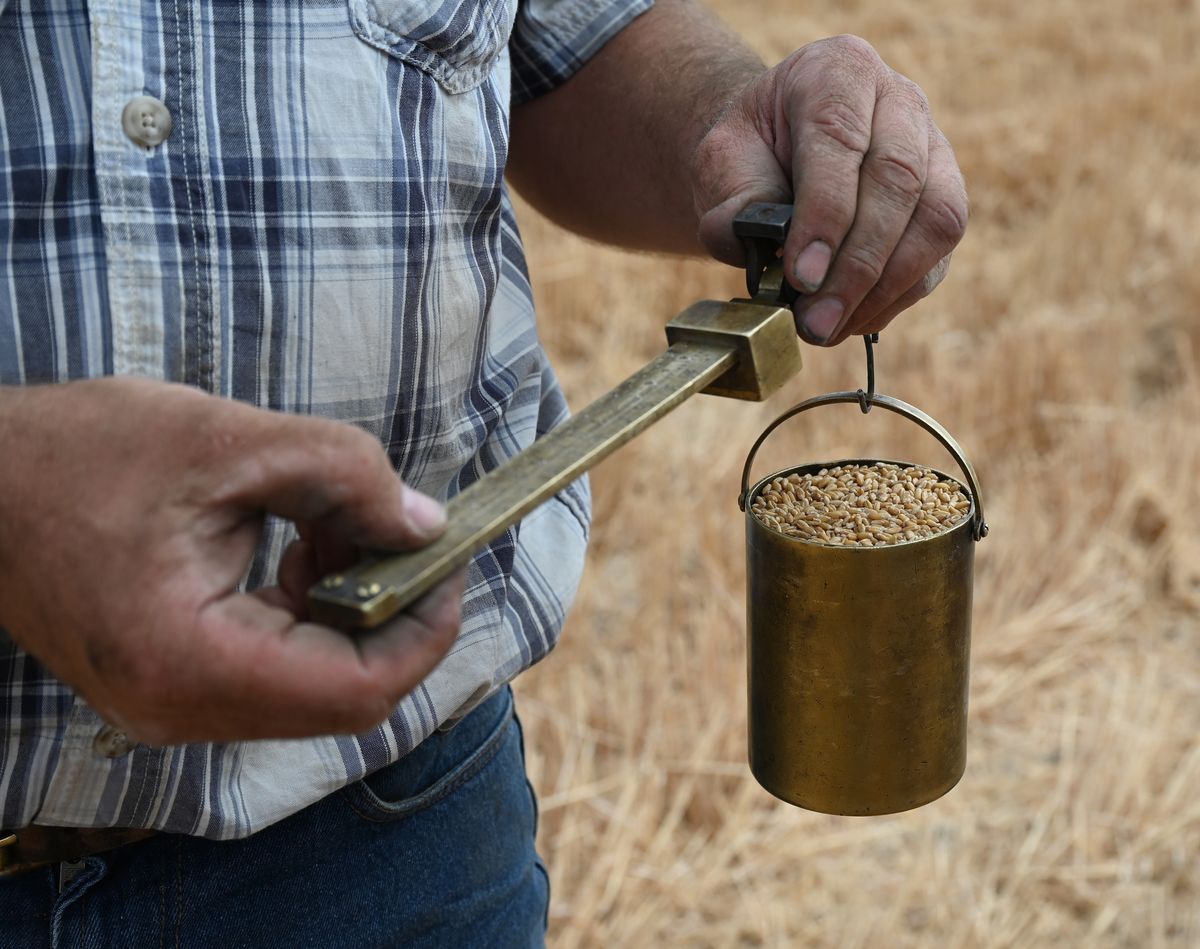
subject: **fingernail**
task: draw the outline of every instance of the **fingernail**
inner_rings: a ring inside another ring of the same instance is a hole
[[[446,523],[446,515],[444,507],[432,498],[411,488],[406,490],[404,501],[405,512],[409,520],[418,531],[427,536],[435,536],[441,533]]]
[[[812,293],[819,289],[828,271],[832,256],[831,246],[820,240],[815,240],[808,245],[797,257],[793,266],[793,273],[807,292]]]
[[[844,304],[834,297],[827,297],[813,303],[804,313],[801,320],[802,330],[809,339],[818,344],[826,343],[838,329],[844,313]]]

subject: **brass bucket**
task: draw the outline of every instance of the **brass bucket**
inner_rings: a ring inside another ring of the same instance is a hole
[[[739,505],[746,512],[748,620],[749,762],[757,781],[776,797],[811,810],[840,815],[877,815],[907,810],[938,799],[956,784],[965,770],[968,682],[974,543],[987,534],[975,472],[957,443],[937,421],[909,404],[884,395],[838,392],[806,400],[778,417],[752,446],[743,471]],[[880,459],[808,464],[775,472],[748,488],[751,465],[760,446],[780,424],[809,409],[839,403],[859,403],[865,412],[875,405],[907,418],[931,433],[954,457],[966,477],[971,506],[964,520],[936,536],[889,546],[838,547],[808,541],[770,529],[751,512],[751,502],[772,478],[848,464],[876,464]]]

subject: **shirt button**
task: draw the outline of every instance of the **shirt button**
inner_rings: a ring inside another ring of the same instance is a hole
[[[131,100],[125,107],[122,114],[122,125],[127,136],[136,143],[145,147],[154,147],[165,141],[172,131],[173,123],[171,114],[163,102],[156,98],[148,96],[139,96]]]
[[[105,726],[96,735],[93,741],[94,750],[105,758],[116,758],[125,756],[132,751],[135,745],[124,732],[111,726]]]

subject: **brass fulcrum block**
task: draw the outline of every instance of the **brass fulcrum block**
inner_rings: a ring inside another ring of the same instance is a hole
[[[771,318],[763,319],[763,304],[750,300],[735,300],[730,302],[702,301],[693,304],[669,322],[666,328],[667,339],[673,344],[690,341],[705,345],[719,342],[732,347],[735,357],[734,365],[705,388],[702,393],[752,401],[764,401],[800,370],[800,355],[791,311],[776,307]]]
[[[448,528],[438,540],[419,550],[401,553],[378,552],[350,568],[311,587],[308,596],[310,614],[317,621],[347,629],[370,629],[385,622],[466,563],[481,547],[696,392],[757,401],[765,399],[801,370],[801,355],[791,310],[776,303],[766,291],[749,300],[701,301],[687,308],[667,325],[668,350],[553,431],[447,502]]]

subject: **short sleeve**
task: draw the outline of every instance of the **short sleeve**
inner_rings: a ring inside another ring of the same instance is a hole
[[[653,0],[520,0],[517,16],[509,46],[512,68],[512,103],[516,105],[548,92],[567,80],[610,39],[634,19],[653,5]]]

